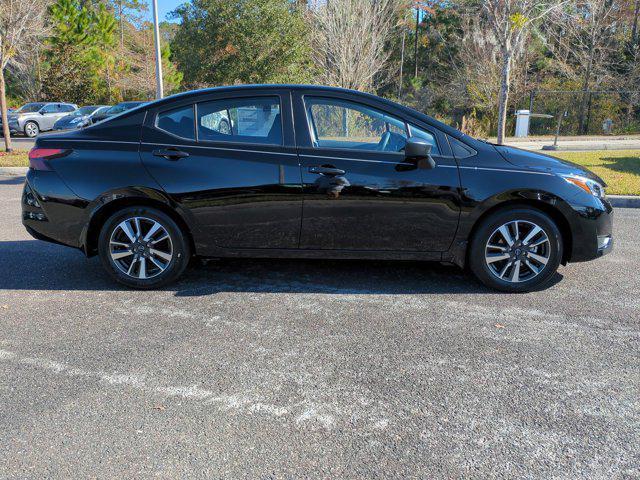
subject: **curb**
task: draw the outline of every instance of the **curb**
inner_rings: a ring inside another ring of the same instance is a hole
[[[620,208],[640,208],[640,196],[622,195],[607,195],[607,198],[613,207]]]
[[[640,196],[624,195],[608,195],[607,198],[613,207],[620,208],[640,208]],[[0,175],[13,176],[25,176],[28,170],[28,167],[0,167]]]

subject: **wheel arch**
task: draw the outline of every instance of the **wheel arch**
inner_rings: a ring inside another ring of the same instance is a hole
[[[566,264],[570,259],[573,246],[573,237],[570,224],[567,218],[557,206],[541,199],[523,198],[506,200],[495,204],[482,212],[478,218],[476,218],[466,238],[467,245],[469,243],[485,219],[497,212],[503,210],[524,207],[536,209],[548,215],[556,224],[562,236],[563,248],[563,253],[561,263]],[[468,253],[468,248],[465,257],[465,264]]]
[[[22,132],[25,133],[26,125],[29,123],[33,123],[37,125],[39,131],[42,131],[41,126],[37,120],[32,118],[26,119],[22,127]]]
[[[477,204],[465,214],[463,208],[463,217],[460,222],[456,238],[449,252],[443,256],[443,260],[454,263],[463,268],[468,264],[468,247],[474,234],[485,219],[499,210],[520,207],[534,208],[548,215],[557,225],[562,236],[563,244],[563,255],[561,261],[563,265],[571,260],[574,240],[572,230],[572,223],[570,217],[571,207],[561,198],[548,192],[525,190],[516,190],[518,191],[505,192],[491,197]]]
[[[96,255],[98,248],[98,239],[101,227],[108,218],[116,212],[125,208],[136,206],[149,207],[155,208],[166,214],[173,219],[186,235],[191,248],[191,252],[195,252],[195,245],[193,231],[188,221],[171,204],[168,200],[159,195],[155,197],[143,195],[118,195],[110,194],[110,200],[103,202],[97,207],[93,209],[89,220],[82,234],[81,247],[88,257]]]

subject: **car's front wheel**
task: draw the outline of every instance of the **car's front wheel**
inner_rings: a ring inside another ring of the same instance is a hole
[[[498,211],[486,218],[476,231],[471,242],[469,254],[469,266],[480,281],[492,288],[503,291],[514,292],[528,291],[542,287],[549,281],[556,271],[561,261],[563,249],[562,235],[554,221],[544,212],[531,208],[518,208]]]
[[[129,287],[147,289],[159,287],[175,280],[181,275],[189,263],[190,255],[189,242],[184,233],[172,218],[161,211],[150,207],[129,207],[114,213],[104,224],[99,235],[98,246],[99,254],[104,267],[113,278]]]
[[[39,127],[37,123],[32,121],[29,121],[25,123],[24,128],[24,133],[27,137],[32,138],[36,137],[39,133],[40,131]]]

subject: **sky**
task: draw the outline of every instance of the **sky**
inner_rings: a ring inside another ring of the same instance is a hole
[[[159,21],[167,20],[167,14],[172,11],[178,6],[186,2],[188,0],[157,0],[158,6],[158,15]],[[149,10],[151,13],[151,2],[149,2]]]

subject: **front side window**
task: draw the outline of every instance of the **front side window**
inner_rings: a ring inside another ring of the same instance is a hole
[[[199,141],[218,141],[256,143],[282,145],[282,130],[279,97],[266,97],[218,100],[214,101],[199,103],[197,107],[198,118],[197,123]]]
[[[396,152],[402,151],[406,143],[407,136],[405,122],[385,113],[367,106],[344,100],[327,98],[307,97],[305,101],[307,113],[313,136],[314,146],[322,148],[341,148],[373,151]]]
[[[419,138],[426,141],[432,145],[432,149],[431,153],[436,155],[440,154],[438,146],[434,135],[425,130],[418,127],[412,124],[409,125],[410,132],[410,136]]]
[[[179,108],[159,113],[156,122],[156,127],[167,132],[180,137],[195,140],[195,135],[194,122],[193,105]]]

